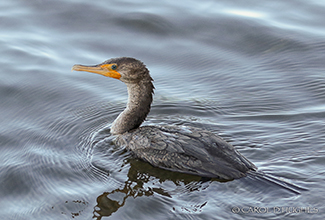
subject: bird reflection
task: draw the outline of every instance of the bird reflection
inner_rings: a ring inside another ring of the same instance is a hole
[[[148,197],[154,195],[154,193],[160,194],[161,196],[172,197],[175,191],[166,191],[165,189],[158,187],[144,187],[144,184],[147,183],[155,178],[161,183],[167,181],[171,181],[177,186],[185,185],[185,187],[181,187],[184,192],[189,192],[202,190],[206,189],[209,185],[210,178],[204,178],[197,176],[185,174],[181,174],[153,167],[149,164],[139,160],[135,159],[129,159],[128,162],[130,164],[130,168],[128,172],[128,178],[125,182],[123,188],[119,188],[102,194],[97,198],[97,204],[94,208],[93,214],[94,214],[93,218],[99,220],[103,217],[111,216],[113,213],[118,211],[118,209],[124,206],[126,201],[130,197],[135,198],[144,196]],[[177,192],[179,192],[178,188]]]

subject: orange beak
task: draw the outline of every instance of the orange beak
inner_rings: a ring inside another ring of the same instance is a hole
[[[112,66],[117,64],[104,64],[95,66],[91,66],[79,65],[77,64],[72,67],[72,70],[78,71],[82,71],[96,73],[107,77],[111,77],[116,79],[120,79],[121,75],[120,73],[115,70],[112,69]]]

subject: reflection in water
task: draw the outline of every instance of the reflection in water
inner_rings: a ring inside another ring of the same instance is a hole
[[[160,183],[167,181],[171,181],[177,186],[185,184],[184,190],[187,192],[202,190],[206,189],[210,184],[206,184],[210,179],[201,177],[184,174],[168,171],[153,167],[149,164],[135,159],[130,159],[129,162],[131,166],[128,173],[128,180],[126,180],[122,189],[116,189],[110,192],[106,192],[101,195],[97,197],[97,204],[94,208],[94,214],[93,218],[98,219],[102,219],[102,217],[109,216],[120,208],[124,206],[127,199],[129,197],[135,198],[145,196],[152,196],[154,193],[171,198],[175,191],[168,192],[164,189],[159,187],[144,187],[144,183],[148,183],[150,181],[154,178],[158,178]],[[207,202],[205,202],[199,206],[201,208],[206,205]]]
[[[104,193],[97,198],[97,205],[94,209],[94,214],[93,218],[100,219],[105,216],[109,216],[113,213],[117,211],[120,207],[124,206],[126,199],[129,196],[125,196],[123,199],[123,201],[121,204],[117,201],[108,198],[109,195],[118,191],[123,192],[125,188],[122,190],[120,190],[118,189],[111,192],[108,192]]]

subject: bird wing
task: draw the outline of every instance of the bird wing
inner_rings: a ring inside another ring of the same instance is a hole
[[[229,180],[230,179],[239,178],[245,176],[247,171],[251,169],[255,169],[255,166],[251,163],[230,145],[218,136],[208,131],[196,128],[188,127],[179,127],[167,126],[163,127],[143,126],[127,134],[123,134],[124,142],[127,148],[133,151],[137,157],[148,162],[154,166],[169,170],[202,176]]]

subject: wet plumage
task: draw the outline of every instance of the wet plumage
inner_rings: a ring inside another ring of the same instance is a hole
[[[235,150],[233,146],[226,142],[218,136],[208,131],[202,129],[190,127],[162,126],[164,127],[152,126],[144,126],[125,133],[117,137],[117,144],[125,147],[130,150],[138,157],[146,161],[155,166],[169,170],[192,174],[201,176],[228,180],[245,176],[247,171],[256,169],[256,167],[237,151]]]

